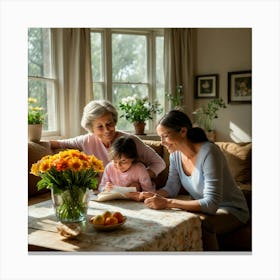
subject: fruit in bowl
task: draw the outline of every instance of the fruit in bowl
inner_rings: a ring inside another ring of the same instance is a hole
[[[91,218],[91,222],[96,225],[104,225],[105,219],[103,215],[99,215],[95,216]]]
[[[94,216],[90,218],[90,222],[96,230],[112,230],[117,228],[124,224],[126,220],[126,218],[122,213],[117,211],[115,212],[106,211],[102,214],[101,214]]]
[[[113,212],[112,215],[113,217],[117,218],[118,222],[118,223],[122,223],[124,219],[124,217],[121,213],[117,211],[118,212]]]

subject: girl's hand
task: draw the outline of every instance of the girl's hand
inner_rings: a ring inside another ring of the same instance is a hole
[[[154,194],[154,196],[147,198],[144,200],[144,204],[150,208],[159,210],[162,209],[166,209],[167,207],[168,199],[161,196],[157,194]]]
[[[104,191],[111,191],[112,190],[114,185],[110,182],[107,182],[105,185],[103,192]]]

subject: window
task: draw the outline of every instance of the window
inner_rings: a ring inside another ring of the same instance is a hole
[[[31,97],[36,98],[40,106],[44,108],[47,115],[46,120],[43,127],[44,134],[53,133],[57,132],[57,112],[55,104],[56,99],[55,82],[53,70],[53,65],[52,56],[53,58],[52,45],[51,34],[50,29],[44,28],[29,28],[28,31],[28,96]]]
[[[91,34],[91,52],[93,85],[94,99],[104,98],[109,100],[118,108],[119,103],[122,98],[136,94],[138,96],[143,97],[148,96],[151,101],[155,99],[160,100],[164,100],[164,85],[163,62],[163,35],[161,30],[130,29],[126,30],[108,29],[100,29],[98,30],[92,29]],[[123,130],[132,131],[134,126],[121,118],[118,119],[118,128]],[[148,132],[152,132],[156,119],[147,124],[147,128]],[[121,110],[118,114],[121,115]]]

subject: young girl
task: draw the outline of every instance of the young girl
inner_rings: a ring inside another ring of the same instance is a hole
[[[144,164],[138,161],[137,147],[134,141],[131,137],[127,136],[123,136],[116,139],[113,143],[110,149],[109,155],[111,162],[107,164],[104,171],[101,182],[99,186],[99,191],[108,190],[112,189],[114,185],[116,186],[131,187],[135,187],[139,191],[148,191],[153,192],[155,191],[155,187]]]

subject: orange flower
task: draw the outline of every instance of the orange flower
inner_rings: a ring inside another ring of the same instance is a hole
[[[50,168],[50,162],[48,160],[44,160],[46,161],[41,162],[39,166],[39,171],[43,173],[49,170]]]
[[[53,165],[57,168],[55,169],[60,172],[61,171],[65,171],[68,167],[69,169],[69,166],[68,161],[62,158],[60,159],[59,159],[54,162],[53,161]]]
[[[32,164],[31,168],[31,172],[30,173],[36,176],[39,176],[39,171],[38,166],[35,162],[34,164]]]
[[[76,172],[81,170],[83,167],[83,163],[78,159],[74,158],[70,160],[69,163],[70,169]]]
[[[96,177],[98,172],[102,172],[104,169],[102,161],[98,159],[94,156],[90,156],[78,150],[68,149],[70,150],[65,150],[53,155],[49,155],[42,157],[42,159],[32,165],[30,173],[36,176],[39,176],[43,178],[38,182],[38,188],[50,187],[55,186],[56,188],[63,189],[72,183],[74,185],[78,185],[82,188],[92,188],[92,189],[96,187],[97,181],[94,183],[91,179]],[[80,176],[74,176],[70,173],[79,173],[80,171]],[[85,172],[81,172],[82,171],[87,171]]]

